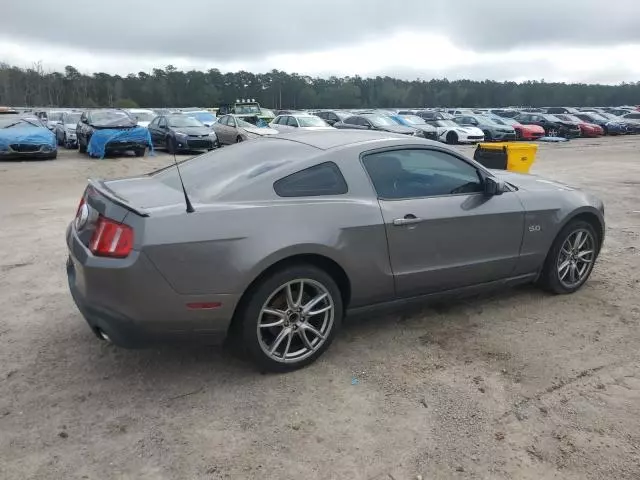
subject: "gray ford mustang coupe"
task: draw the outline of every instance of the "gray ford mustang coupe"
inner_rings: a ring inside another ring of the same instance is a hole
[[[67,272],[72,297],[94,332],[103,339],[128,348],[158,340],[186,336],[218,338],[233,332],[262,369],[291,370],[311,363],[325,351],[338,331],[345,313],[396,302],[474,292],[481,289],[535,281],[555,294],[572,293],[582,286],[591,274],[605,234],[603,202],[588,193],[535,176],[488,170],[445,145],[414,137],[370,131],[339,130],[316,132],[296,132],[245,142],[199,156],[145,176],[107,181],[90,180],[66,234],[69,253]]]

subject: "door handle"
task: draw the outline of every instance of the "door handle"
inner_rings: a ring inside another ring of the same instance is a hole
[[[393,221],[393,225],[396,226],[402,226],[414,224],[422,222],[424,220],[421,218],[419,218],[414,215],[410,214],[409,214],[402,218],[394,219]]]

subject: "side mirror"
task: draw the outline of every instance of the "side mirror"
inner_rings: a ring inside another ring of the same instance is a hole
[[[491,196],[500,195],[504,193],[506,189],[504,181],[497,179],[493,177],[486,177],[484,184],[484,192],[487,196]]]

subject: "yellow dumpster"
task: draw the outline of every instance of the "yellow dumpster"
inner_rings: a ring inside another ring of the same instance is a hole
[[[474,155],[474,159],[486,167],[491,168],[504,169],[520,173],[528,173],[535,160],[538,146],[536,144],[507,142],[500,142],[496,143],[480,143],[478,146]]]

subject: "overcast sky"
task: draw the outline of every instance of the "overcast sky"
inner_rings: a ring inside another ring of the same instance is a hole
[[[0,61],[25,67],[41,60],[45,70],[61,69],[70,64],[84,72],[135,73],[171,64],[182,70],[217,68],[223,71],[247,70],[257,73],[276,69],[315,76],[343,75],[387,75],[408,79],[437,77],[506,80],[544,79],[550,81],[620,83],[640,80],[640,0],[389,0],[112,0],[105,2],[34,0],[4,0],[0,33]]]

